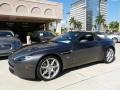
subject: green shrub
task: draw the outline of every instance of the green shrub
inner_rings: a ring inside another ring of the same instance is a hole
[[[28,32],[27,35],[28,36],[32,36],[32,32]]]

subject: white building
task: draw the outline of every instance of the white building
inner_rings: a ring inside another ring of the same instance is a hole
[[[85,26],[86,28],[86,5],[85,0],[80,0],[78,1],[77,1],[71,4],[70,13],[70,17],[73,17],[77,20],[82,22],[82,30],[86,30]]]
[[[60,23],[63,18],[63,5],[62,3],[54,2],[47,0],[0,0],[0,30],[3,30],[8,29],[12,30],[16,33],[20,34],[21,37],[25,37],[27,34],[27,32],[32,32],[36,30],[50,30],[49,27],[49,23],[54,22],[56,22],[56,27],[55,25],[56,31],[57,33],[61,33],[61,23]]]

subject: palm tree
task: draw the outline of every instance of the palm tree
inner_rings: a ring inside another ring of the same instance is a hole
[[[74,18],[75,17],[71,17],[69,21],[71,27],[72,25],[74,30],[76,29],[81,30],[82,26],[82,23]]]
[[[92,24],[92,31],[96,31],[97,29],[97,27],[95,23],[93,26]]]
[[[75,29],[75,25],[76,21],[74,17],[71,17],[69,21],[71,27],[72,25],[73,27],[73,29]]]
[[[103,27],[105,30],[106,32],[108,29],[108,25],[106,24],[104,24]]]
[[[113,21],[109,23],[109,29],[114,32],[119,30],[119,22],[115,21]]]
[[[100,15],[98,16],[97,16],[95,21],[97,26],[98,26],[98,30],[102,30],[101,29],[102,24],[104,26],[106,20],[104,19],[104,15]]]
[[[76,21],[76,28],[79,30],[81,30],[82,26],[82,23],[80,21]]]

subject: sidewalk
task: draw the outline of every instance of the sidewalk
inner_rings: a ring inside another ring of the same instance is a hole
[[[110,72],[99,76],[91,77],[90,78],[79,81],[68,86],[63,87],[56,90],[120,90],[120,68],[118,69],[117,69],[114,71],[112,71]]]

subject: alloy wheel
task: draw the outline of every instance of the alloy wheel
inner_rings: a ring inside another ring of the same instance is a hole
[[[55,78],[58,74],[60,70],[60,65],[59,61],[55,58],[48,58],[46,59],[42,62],[40,67],[39,72],[42,77],[43,78],[47,80],[49,80]]]
[[[114,55],[115,55],[113,50],[114,49],[110,48],[108,50],[107,48],[106,55],[106,61],[107,63],[111,63],[114,59]]]

